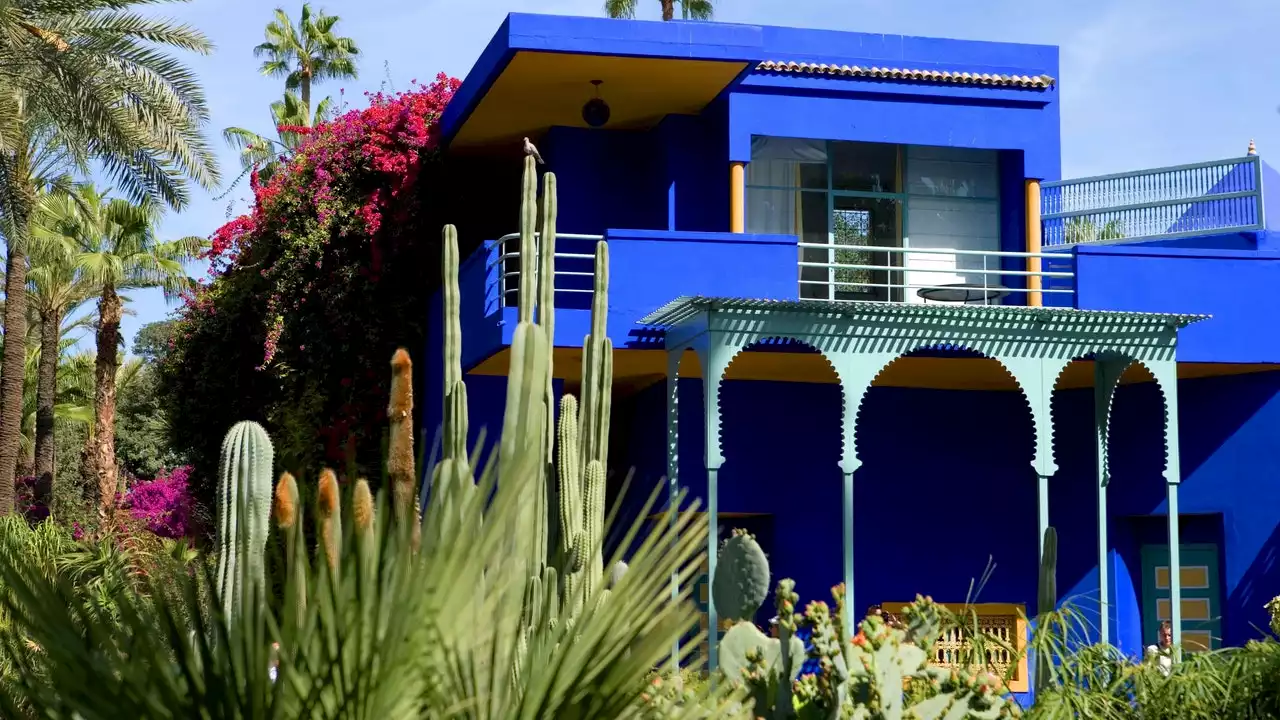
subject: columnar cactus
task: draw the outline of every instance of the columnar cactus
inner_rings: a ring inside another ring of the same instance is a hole
[[[273,448],[267,433],[258,423],[241,422],[233,426],[224,439],[220,456],[218,509],[219,517],[219,550],[217,574],[218,594],[227,617],[237,617],[248,603],[261,601],[265,588],[265,547],[272,504]],[[252,587],[243,586],[246,580]]]

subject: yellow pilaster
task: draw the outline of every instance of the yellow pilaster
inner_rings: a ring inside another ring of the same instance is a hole
[[[1042,241],[1041,210],[1041,190],[1040,181],[1036,179],[1028,179],[1025,184],[1026,212],[1026,253],[1040,253]],[[1038,274],[1043,271],[1040,257],[1028,257],[1026,263],[1026,272],[1037,274],[1027,275],[1027,305],[1036,307],[1043,306],[1042,279]]]
[[[734,233],[745,233],[745,162],[732,162],[730,168],[730,231]]]

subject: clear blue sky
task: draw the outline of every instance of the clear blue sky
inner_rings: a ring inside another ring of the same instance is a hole
[[[1063,3],[1003,0],[716,0],[717,20],[968,39],[1053,44],[1061,47],[1063,172],[1066,178],[1244,155],[1249,138],[1256,138],[1261,156],[1280,165],[1280,56],[1266,39],[1280,24],[1280,3],[1270,0],[1072,0]],[[363,51],[358,81],[318,87],[317,97],[344,87],[351,104],[361,102],[363,90],[378,90],[389,74],[395,89],[404,89],[410,79],[428,80],[440,71],[463,77],[508,11],[600,16],[604,0],[318,0],[312,5],[343,18],[338,29],[357,40]],[[213,56],[189,58],[205,84],[212,113],[210,132],[229,180],[239,172],[236,155],[221,142],[220,129],[231,125],[270,131],[269,103],[281,96],[281,80],[261,77],[253,51],[276,4],[268,0],[194,0],[154,10],[201,28],[217,46]],[[161,231],[167,236],[209,234],[226,220],[228,199],[213,201],[214,193],[200,194],[186,211],[167,218]],[[124,333],[130,342],[139,325],[163,318],[170,310],[158,292],[133,293],[135,316],[125,318]],[[658,19],[660,0],[640,0],[641,18]],[[281,4],[295,17],[302,1],[287,0]],[[244,186],[234,196],[248,196]]]

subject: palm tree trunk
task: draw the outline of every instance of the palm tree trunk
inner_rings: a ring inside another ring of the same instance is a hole
[[[118,487],[118,472],[114,449],[114,433],[116,390],[115,384],[122,312],[122,303],[113,286],[107,283],[98,302],[99,318],[96,337],[95,380],[94,409],[95,413],[95,436],[93,466],[97,482],[98,496],[99,532],[103,532],[110,514],[114,507]]]
[[[32,185],[27,153],[21,146],[17,152],[0,157],[0,163],[7,164],[6,196],[0,202],[10,217],[12,230],[7,240],[8,251],[6,261],[3,362],[0,366],[0,515],[10,515],[14,509],[16,475],[20,449],[27,326],[26,319],[26,305],[27,243],[35,200],[35,189]]]
[[[312,126],[311,109],[311,80],[308,74],[304,72],[301,77],[300,82],[300,98],[305,110],[304,121],[306,126]]]
[[[51,507],[54,478],[54,415],[61,321],[60,313],[52,311],[41,316],[40,335],[40,351],[37,375],[36,400],[35,454],[36,500],[46,507]]]
[[[662,8],[662,21],[670,21],[674,19],[674,0],[661,0]]]

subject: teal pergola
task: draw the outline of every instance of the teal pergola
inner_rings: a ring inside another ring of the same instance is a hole
[[[1001,362],[1025,395],[1035,427],[1034,469],[1038,478],[1038,521],[1040,553],[1049,518],[1048,484],[1055,471],[1051,397],[1058,379],[1074,359],[1093,359],[1095,371],[1095,432],[1097,443],[1098,546],[1101,638],[1109,641],[1106,499],[1109,471],[1107,453],[1110,413],[1116,386],[1128,365],[1139,362],[1150,371],[1163,394],[1172,625],[1175,645],[1181,645],[1181,597],[1178,511],[1179,465],[1176,348],[1179,329],[1209,316],[1026,307],[722,298],[681,296],[642,319],[639,324],[664,331],[667,362],[668,484],[673,501],[679,488],[677,368],[686,349],[696,353],[703,369],[706,443],[704,457],[707,482],[709,575],[715,574],[717,530],[717,476],[724,459],[721,446],[720,381],[737,354],[765,339],[789,339],[816,348],[834,368],[842,391],[843,573],[847,596],[852,599],[855,576],[853,545],[853,475],[861,463],[857,455],[856,432],[859,405],[878,375],[898,358],[920,349],[967,349]],[[713,601],[709,603],[709,667],[717,667],[716,629],[718,625]],[[844,603],[845,627],[853,627],[852,602]]]

